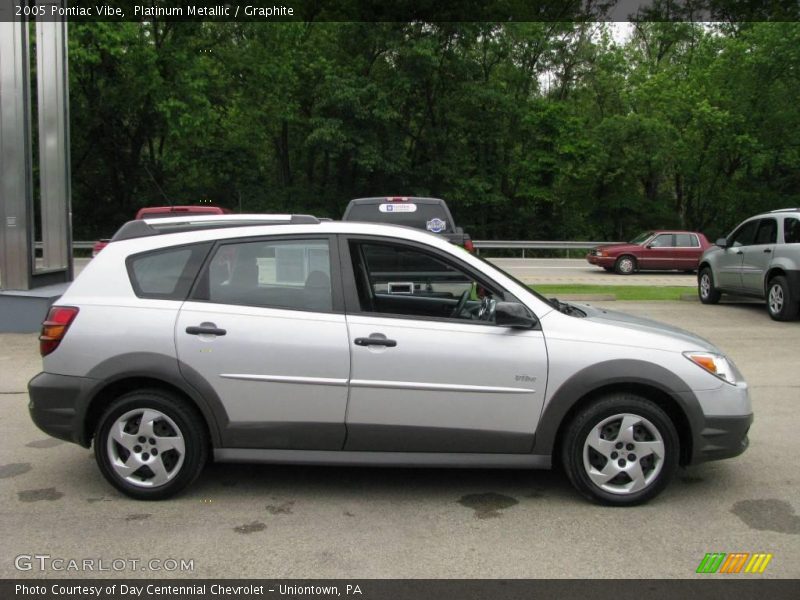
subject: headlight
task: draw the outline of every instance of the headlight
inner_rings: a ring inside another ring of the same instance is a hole
[[[693,352],[689,351],[683,353],[686,358],[710,373],[731,384],[737,384],[735,372],[731,364],[724,356],[717,354],[705,352]]]

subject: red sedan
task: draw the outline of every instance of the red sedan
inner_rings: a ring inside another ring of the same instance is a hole
[[[678,270],[691,272],[697,269],[700,256],[711,245],[703,233],[684,231],[672,231],[661,230],[645,232],[628,243],[598,246],[588,253],[586,257],[589,263],[602,267],[608,271],[613,271],[625,275],[644,270]]]

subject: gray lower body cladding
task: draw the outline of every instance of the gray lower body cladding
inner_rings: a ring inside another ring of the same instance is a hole
[[[41,372],[29,382],[28,387],[30,400],[29,409],[32,420],[41,430],[53,437],[88,447],[88,442],[84,433],[86,411],[91,391],[98,381],[88,378],[67,376]]]
[[[386,431],[375,430],[383,435],[371,436],[361,424],[361,444],[351,449],[314,450],[313,439],[305,446],[296,438],[290,446],[258,448],[257,440],[271,438],[260,434],[274,431],[276,424],[265,423],[248,427],[244,448],[236,444],[215,444],[215,452],[221,460],[241,460],[255,462],[280,462],[318,464],[383,464],[401,466],[550,467],[550,453],[535,448],[533,453],[522,448],[530,448],[530,439],[504,439],[500,445],[497,439],[483,440],[473,448],[466,448],[466,440],[459,439],[457,444],[448,443],[449,430],[423,431],[426,443],[401,452],[403,446],[391,448],[386,444]],[[40,373],[29,382],[29,409],[33,422],[48,435],[88,447],[93,433],[86,430],[86,414],[89,403],[103,383],[97,379]],[[748,445],[747,434],[754,415],[734,416],[705,416],[698,410],[688,413],[693,445],[690,464],[732,457],[742,454]],[[209,429],[213,431],[220,423],[209,423]],[[441,445],[435,443],[431,435],[441,440]],[[545,430],[536,433],[547,436]],[[372,439],[376,445],[365,443]]]
[[[692,464],[734,457],[743,453],[749,446],[748,432],[753,420],[753,414],[742,416],[705,416],[703,427],[695,437],[695,446],[692,459]]]

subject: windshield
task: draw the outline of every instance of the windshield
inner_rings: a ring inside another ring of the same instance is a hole
[[[642,244],[653,235],[653,231],[649,231],[641,234],[629,242],[631,244]]]

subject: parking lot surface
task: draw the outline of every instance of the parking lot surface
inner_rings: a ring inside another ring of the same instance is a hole
[[[797,366],[800,323],[771,322],[762,304],[704,306],[693,302],[608,302],[607,307],[653,318],[699,333],[730,354],[750,383],[755,415],[749,451],[737,458],[683,469],[665,492],[647,505],[633,508],[606,508],[589,503],[577,495],[560,472],[503,470],[444,470],[212,465],[181,497],[165,502],[140,502],[123,497],[104,481],[95,465],[91,451],[47,437],[32,424],[27,412],[26,381],[41,368],[34,334],[2,334],[0,342],[0,577],[195,577],[336,578],[613,577],[617,578],[694,577],[698,564],[707,552],[767,552],[774,555],[764,574],[745,577],[800,577],[800,446],[798,404],[800,377]],[[16,570],[17,556],[38,554],[67,560],[140,561],[137,566],[109,572],[40,570],[35,562],[29,571]],[[141,568],[151,560],[193,560],[193,570],[151,572]]]

